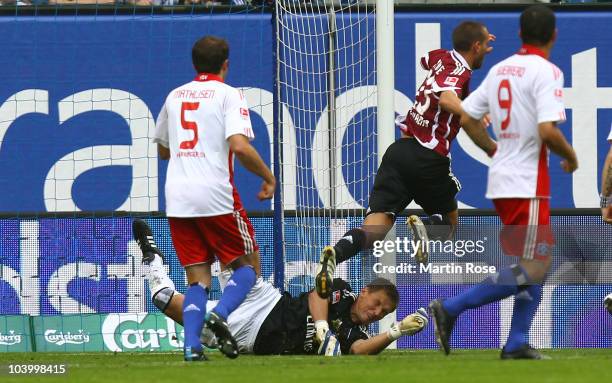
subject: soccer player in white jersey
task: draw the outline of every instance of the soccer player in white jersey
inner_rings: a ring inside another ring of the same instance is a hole
[[[602,219],[607,223],[612,225],[612,124],[609,132],[608,141],[611,145],[605,161],[604,166],[602,172],[602,176],[601,199],[600,206],[602,210]]]
[[[544,5],[535,5],[526,9],[520,16],[520,34],[523,45],[517,53],[493,66],[479,87],[463,101],[462,125],[470,137],[487,153],[494,153],[488,175],[487,198],[491,198],[504,225],[499,241],[505,254],[519,257],[519,262],[503,269],[496,275],[454,297],[430,302],[430,310],[434,319],[436,339],[445,352],[450,353],[449,340],[455,320],[466,309],[474,308],[515,295],[515,301],[510,334],[501,354],[502,359],[540,359],[541,355],[529,345],[528,336],[531,323],[542,297],[542,284],[551,262],[553,239],[549,224],[550,183],[548,169],[548,151],[551,150],[563,158],[561,168],[571,174],[577,167],[576,154],[556,125],[566,120],[562,96],[564,73],[548,59],[557,35],[554,12]],[[493,142],[478,121],[488,112],[490,116],[498,143]]]
[[[171,91],[165,101],[157,120],[155,137],[160,157],[169,160],[165,189],[166,211],[174,246],[181,264],[185,267],[189,287],[185,295],[183,310],[185,333],[185,361],[205,360],[199,336],[204,323],[216,333],[221,351],[231,358],[238,355],[236,342],[231,335],[226,323],[228,315],[239,306],[256,281],[256,271],[250,264],[248,258],[258,259],[258,249],[253,230],[234,184],[234,155],[250,171],[264,179],[258,197],[260,200],[272,198],[275,188],[275,177],[249,142],[254,138],[246,100],[240,91],[224,83],[228,70],[229,47],[225,40],[207,35],[196,42],[192,50],[192,61],[197,74],[194,80]],[[233,273],[219,302],[213,310],[206,312],[206,304],[211,277],[210,267],[215,258],[232,269]]]

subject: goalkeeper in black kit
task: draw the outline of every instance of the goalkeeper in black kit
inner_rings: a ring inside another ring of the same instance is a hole
[[[259,278],[240,306],[228,318],[228,326],[238,344],[239,352],[264,355],[277,354],[318,354],[332,356],[344,354],[378,354],[394,341],[405,335],[413,335],[423,330],[428,324],[427,312],[422,308],[393,324],[390,329],[374,336],[368,334],[368,325],[379,320],[396,309],[399,302],[399,294],[395,285],[383,278],[374,279],[356,295],[350,285],[341,279],[335,278],[330,298],[322,298],[313,290],[293,297],[287,292],[282,294],[270,283]],[[133,225],[135,237],[143,254],[143,263],[148,266],[148,280],[153,302],[164,314],[182,325],[182,307],[184,296],[177,291],[163,267],[163,256],[155,244],[151,230],[143,220],[135,220]],[[204,326],[201,339],[204,345],[213,348],[217,345],[215,336]],[[231,275],[231,271],[225,270],[218,275],[222,289]],[[212,309],[217,302],[208,301],[207,311]]]

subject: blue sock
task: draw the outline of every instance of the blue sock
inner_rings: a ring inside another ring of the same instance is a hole
[[[256,281],[256,274],[251,266],[242,266],[234,271],[226,286],[218,304],[213,310],[217,314],[226,319],[244,300]]]
[[[507,342],[505,346],[505,350],[510,352],[518,349],[529,342],[529,331],[531,324],[541,300],[543,288],[539,283],[535,285],[531,285],[516,295],[514,305],[511,328]]]
[[[184,343],[186,348],[190,347],[201,352],[202,348],[200,340],[200,334],[204,323],[204,319],[206,312],[206,306],[208,298],[208,289],[203,285],[199,283],[192,283],[186,291],[183,306],[183,318],[185,338]]]
[[[489,278],[456,296],[447,299],[443,301],[443,306],[448,313],[453,316],[457,316],[467,309],[479,307],[495,301],[500,300],[516,293],[520,285],[525,285],[528,281],[527,275],[520,265],[514,265],[503,269],[495,276]]]

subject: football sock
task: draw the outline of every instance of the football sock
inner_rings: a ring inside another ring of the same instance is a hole
[[[510,333],[505,348],[507,352],[515,351],[529,342],[529,330],[538,307],[541,301],[543,289],[541,284],[530,285],[515,295],[514,306]]]
[[[155,254],[154,260],[149,263],[149,265],[144,265],[145,271],[148,269],[146,276],[151,294],[152,298],[160,291],[165,288],[169,288],[175,291],[176,289],[174,284],[165,271],[162,259],[159,255]]]
[[[189,347],[198,351],[202,351],[202,346],[200,342],[200,335],[204,323],[204,319],[206,312],[206,306],[208,298],[208,289],[202,283],[191,283],[185,294],[185,298],[183,304],[184,340],[185,349]]]
[[[227,283],[219,302],[213,311],[220,316],[225,319],[243,302],[249,292],[256,282],[256,274],[254,270],[251,266],[243,266],[234,270],[231,277]]]
[[[176,291],[168,287],[164,287],[152,296],[152,300],[155,306],[163,313],[166,309],[175,292]]]
[[[232,270],[230,269],[226,269],[221,271],[220,271],[218,275],[218,279],[220,286],[221,292],[223,292],[228,282],[232,275]]]
[[[528,276],[520,265],[514,265],[503,269],[497,274],[453,297],[444,300],[442,305],[447,312],[452,316],[457,316],[467,309],[476,308],[507,297],[511,295],[516,294],[520,286],[525,286],[528,282]]]
[[[366,241],[366,233],[360,228],[352,229],[345,233],[343,237],[338,241],[334,247],[336,254],[336,264],[343,262],[351,258],[355,255],[361,250],[362,250]]]
[[[452,229],[452,225],[450,219],[446,215],[438,214],[434,214],[423,218],[422,221],[425,226],[430,240],[443,240],[448,239],[451,233]]]

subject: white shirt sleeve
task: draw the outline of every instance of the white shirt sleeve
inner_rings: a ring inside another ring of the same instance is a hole
[[[158,116],[156,123],[155,134],[154,132],[153,142],[157,143],[169,149],[168,117],[168,115],[165,103],[165,101]]]
[[[490,71],[485,78],[475,91],[468,95],[468,96],[462,103],[462,107],[467,114],[473,118],[479,120],[485,116],[490,111],[489,107],[489,103],[487,93],[487,87],[489,75]]]
[[[537,123],[550,122],[563,122],[566,120],[565,113],[565,109],[563,101],[563,85],[564,81],[563,74],[560,70],[550,63],[549,65],[543,65],[534,83],[534,96],[536,104],[537,118]],[[555,69],[559,75],[555,78]]]
[[[249,109],[246,100],[241,91],[233,88],[227,93],[224,109],[225,117],[225,138],[227,139],[231,136],[237,134],[241,134],[245,136],[250,140],[255,139],[250,119]]]
[[[612,125],[611,123],[610,132],[608,137],[608,141],[612,142]]]

